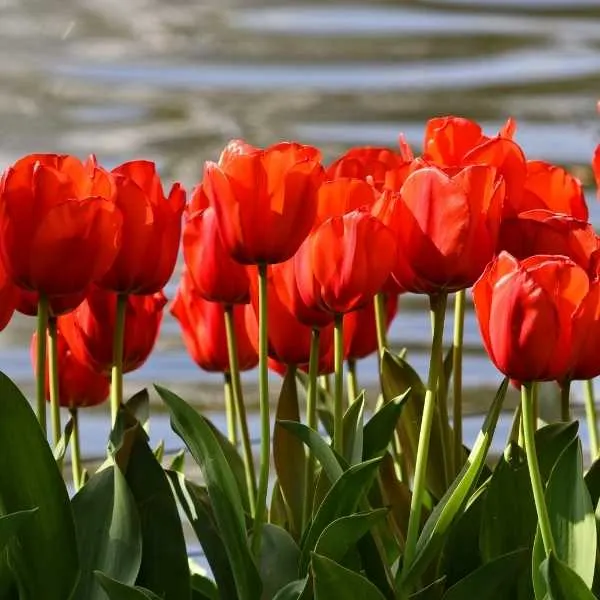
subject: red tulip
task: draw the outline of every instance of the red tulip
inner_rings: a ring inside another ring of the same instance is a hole
[[[378,350],[378,344],[374,306],[372,302],[361,309],[344,315],[343,327],[344,341],[344,355],[346,359],[359,359],[370,355]],[[398,303],[398,296],[394,294],[387,296],[385,305],[386,331],[396,315]]]
[[[106,273],[114,261],[121,243],[121,214],[114,203],[115,187],[113,178],[97,165],[93,157],[83,163],[73,156],[46,154],[33,154],[21,159],[5,171],[0,182],[0,255],[8,274],[19,287],[50,296],[81,293]]]
[[[8,276],[1,262],[0,263],[0,332],[7,326],[11,319],[17,305],[20,291],[19,289]]]
[[[113,355],[113,341],[116,312],[117,294],[94,286],[85,300],[72,312],[58,318],[58,324],[75,357],[82,362],[92,365],[97,371],[109,373],[112,365]],[[163,314],[163,309],[167,301],[163,293],[159,292],[154,294],[142,296],[136,295],[127,296],[125,319],[125,331],[123,353],[123,373],[129,372],[138,368],[146,361],[152,350],[157,338]]]
[[[172,275],[179,249],[182,214],[185,204],[185,192],[177,182],[170,190],[169,196],[165,197],[162,185],[154,164],[148,161],[136,160],[121,165],[112,170],[117,190],[116,203],[123,215],[123,236],[120,250],[112,266],[99,281],[99,285],[105,289],[121,293],[147,295],[161,291]]]
[[[600,196],[600,143],[595,150],[593,159],[592,163],[592,167],[595,178],[599,196]]]
[[[296,255],[295,260],[296,278],[300,295],[307,306],[341,314],[356,310],[370,302],[375,294],[381,291],[396,261],[397,247],[392,231],[381,222],[366,211],[357,210],[328,220],[311,233]]]
[[[568,378],[576,380],[592,379],[600,375],[600,280],[596,274],[590,284],[590,291],[576,312],[573,322],[573,336],[576,341],[572,345],[573,354]]]
[[[183,340],[189,354],[196,364],[205,371],[218,372],[227,372],[230,368],[225,323],[225,312],[223,303],[206,301],[195,288],[188,271],[184,271],[182,275],[176,296],[171,307],[171,312],[180,324]],[[258,356],[254,346],[250,341],[245,323],[244,306],[234,305],[232,311],[237,344],[239,367],[242,371],[254,368],[258,362]]]
[[[183,252],[185,262],[197,292],[206,300],[228,304],[245,303],[249,302],[249,280],[245,267],[232,259],[225,249],[218,230],[216,214],[213,208],[209,206],[202,185],[195,187],[188,210],[186,222],[183,233]]]
[[[60,330],[57,337],[58,363],[58,401],[61,406],[71,408],[94,406],[100,404],[106,400],[109,394],[109,380],[107,376],[95,370],[89,365],[76,359]],[[34,373],[37,368],[37,335],[34,333],[31,344],[31,357]],[[50,394],[49,375],[50,367],[47,363],[46,370],[45,395],[47,400],[50,401]]]
[[[50,316],[59,316],[70,312],[79,306],[86,297],[88,292],[87,291],[75,294],[57,296],[53,296],[48,299],[48,308]],[[37,316],[38,311],[39,297],[38,293],[22,289],[18,289],[16,310],[21,313],[28,316]]]
[[[379,195],[373,186],[360,179],[341,178],[323,183],[319,189],[317,214],[313,228],[314,230],[322,223],[331,217],[340,216],[353,211],[364,207],[368,208],[374,205]]]
[[[211,205],[214,209],[224,247],[234,259],[243,264],[271,264],[285,261],[294,254],[312,227],[316,214],[318,189],[323,177],[323,169],[319,162],[320,152],[315,148],[294,143],[280,143],[263,150],[254,149],[244,153],[237,154],[230,152],[217,164],[208,161],[205,166],[203,186]]]
[[[485,347],[496,367],[508,377],[522,382],[546,380],[565,381],[571,369],[573,348],[575,344],[573,321],[588,294],[590,287],[588,276],[582,268],[564,256],[549,255],[534,256],[520,261],[503,251],[487,268],[472,289],[476,314]]]

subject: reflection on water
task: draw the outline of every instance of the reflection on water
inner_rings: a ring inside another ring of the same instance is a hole
[[[270,2],[266,0],[177,0],[165,2],[158,0],[4,0],[0,5],[0,128],[2,165],[31,151],[94,152],[109,166],[136,156],[156,160],[167,180],[178,179],[191,186],[199,176],[203,160],[215,157],[228,138],[242,136],[259,145],[290,137],[321,145],[328,159],[353,144],[395,144],[399,130],[418,148],[425,118],[446,113],[463,114],[482,121],[491,133],[511,114],[519,121],[518,139],[531,156],[571,165],[589,183],[588,161],[600,135],[600,123],[595,112],[600,76],[600,6],[596,0],[427,0],[364,2]],[[190,399],[206,403],[221,382],[218,377],[201,375],[185,354],[174,321],[166,315],[158,351],[128,382],[131,390],[142,382],[157,381],[180,390]],[[417,369],[425,371],[428,321],[423,302],[412,297],[403,303],[391,336],[398,347],[406,345]],[[30,379],[28,342],[33,323],[21,316],[0,337],[2,369],[25,385]],[[482,354],[473,314],[468,314],[466,327],[467,355],[465,381],[471,389],[494,388],[500,378]],[[375,381],[375,363],[367,360],[360,373],[365,385]],[[96,416],[89,420],[90,431],[98,431]],[[600,212],[592,205],[593,219],[600,224]],[[489,394],[482,394],[480,408],[489,400]],[[199,380],[210,384],[202,392]]]

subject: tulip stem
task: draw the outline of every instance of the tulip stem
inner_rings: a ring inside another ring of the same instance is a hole
[[[343,417],[344,413],[343,398],[343,380],[344,376],[343,371],[343,356],[344,352],[343,345],[343,314],[336,314],[334,321],[334,367],[335,371],[334,388],[334,434],[333,445],[336,452],[343,456]]]
[[[82,473],[80,449],[80,436],[79,427],[78,410],[75,406],[69,409],[73,427],[71,437],[71,453],[72,471],[73,483],[75,492],[78,492],[82,485]]]
[[[111,404],[111,422],[114,427],[123,398],[123,352],[125,328],[125,321],[127,302],[127,295],[118,293],[116,303],[116,310],[115,323],[113,337],[113,363],[111,371],[111,394],[110,398]]]
[[[464,328],[465,312],[465,290],[458,290],[455,295],[453,334],[453,430],[454,452],[454,460],[455,468],[457,472],[462,468],[463,458],[462,403],[462,373],[463,351]]]
[[[436,394],[443,357],[443,336],[447,297],[445,292],[434,296],[430,296],[430,300],[433,328],[433,336],[431,349],[428,380],[424,402],[417,453],[408,527],[403,562],[403,575],[407,574],[412,564],[415,554],[421,518],[421,514],[426,482],[426,474],[430,439],[433,421],[436,410]]]
[[[53,441],[55,448],[60,441],[62,432],[60,412],[59,383],[58,346],[56,317],[51,316],[48,320],[47,330],[48,332],[48,352],[49,384]]]
[[[595,404],[595,396],[593,379],[590,379],[583,382],[584,390],[584,398],[590,448],[591,460],[593,462],[598,458],[599,450],[599,439],[597,414]]]
[[[358,387],[357,370],[356,359],[349,358],[347,361],[348,375],[347,373],[348,396],[349,405],[351,404],[357,399],[358,395]]]
[[[270,415],[268,369],[268,324],[267,287],[267,264],[258,264],[259,296],[259,398],[260,420],[260,467],[254,527],[252,541],[252,550],[255,556],[258,556],[261,548],[262,527],[266,519],[267,509],[267,497],[270,467]]]
[[[225,322],[230,372],[225,374],[225,378],[230,377],[233,406],[233,413],[237,415],[240,428],[245,472],[251,515],[254,516],[256,511],[256,478],[253,454],[246,411],[241,383],[236,335],[233,314],[233,306],[225,306]]]
[[[48,299],[41,293],[38,300],[37,323],[37,344],[36,367],[36,390],[37,414],[39,423],[45,435],[47,434],[46,403],[45,389],[46,379],[46,362],[47,340],[46,332],[48,323]]]
[[[318,380],[319,354],[320,329],[313,327],[311,337],[307,394],[306,417],[306,422],[307,426],[316,431],[318,426],[317,419],[317,404]],[[303,531],[311,520],[313,492],[314,494],[315,457],[311,449],[308,448],[305,471],[305,480],[302,525]]]
[[[533,387],[535,383],[523,383],[521,387],[521,406],[524,443],[530,477],[539,526],[546,555],[556,551],[551,527],[544,495],[544,489],[540,473],[536,451],[535,438],[535,427],[533,411]]]
[[[382,293],[377,293],[374,298],[374,309],[376,330],[378,349],[378,361],[379,371],[381,371],[381,363],[383,352],[387,347],[388,344],[387,335],[385,301],[385,295]]]
[[[236,411],[233,398],[232,381],[231,374],[228,372],[224,372],[224,393],[227,430],[227,436],[229,441],[232,445],[237,446],[238,442],[236,419]]]
[[[567,422],[571,420],[570,409],[570,394],[571,384],[570,380],[569,380],[562,383],[560,387],[561,392],[560,395],[560,403],[561,421]]]

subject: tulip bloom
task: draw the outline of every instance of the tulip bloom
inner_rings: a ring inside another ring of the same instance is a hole
[[[49,315],[54,317],[62,315],[72,311],[83,302],[87,295],[87,291],[82,293],[67,295],[53,296],[48,299],[48,305]],[[27,316],[37,316],[39,304],[39,293],[18,288],[16,310],[21,313]]]
[[[324,174],[319,151],[315,148],[294,143],[280,143],[263,150],[242,146],[239,154],[229,150],[218,163],[206,162],[204,173],[203,186],[215,214],[224,247],[234,259],[243,264],[272,264],[285,261],[294,254],[312,227],[317,212],[317,193]]]
[[[59,330],[57,338],[58,368],[58,400],[60,405],[71,409],[98,405],[105,401],[109,394],[109,380],[107,376],[97,371],[90,365],[76,359],[64,337]],[[37,335],[33,334],[30,352],[34,372],[36,371],[37,341]],[[46,399],[50,401],[50,390],[49,377],[50,365],[47,363],[45,389]]]
[[[451,292],[470,287],[481,274],[496,252],[504,194],[504,182],[496,180],[496,170],[491,166],[476,165],[466,167],[451,178],[438,168],[426,168],[416,171],[409,176],[398,195],[391,198],[392,203],[380,217],[397,233],[398,248],[398,259],[393,275],[400,287],[405,290],[418,293],[433,294],[441,292]]]
[[[109,373],[113,363],[113,342],[116,314],[117,294],[94,286],[85,300],[72,312],[58,318],[58,325],[70,348],[75,357],[82,362],[92,365],[98,372]],[[127,296],[125,315],[125,332],[123,352],[123,373],[129,372],[138,368],[146,361],[152,350],[157,338],[163,314],[163,309],[167,301],[163,293],[159,292],[154,294],[142,296],[134,295]]]
[[[590,291],[576,312],[573,321],[573,336],[575,341],[572,345],[572,359],[568,379],[576,380],[592,379],[600,375],[600,280],[596,274],[590,284]]]
[[[588,275],[582,268],[564,256],[548,255],[534,256],[520,261],[503,251],[487,268],[473,288],[475,310],[484,345],[490,357],[498,369],[508,377],[522,382],[552,380],[565,381],[571,372],[573,348],[577,347],[573,321],[590,290]]]
[[[172,275],[178,253],[181,233],[181,222],[185,201],[185,193],[178,182],[174,184],[166,198],[154,163],[148,161],[136,160],[120,165],[111,171],[116,185],[116,204],[123,214],[123,234],[121,247],[114,263],[99,281],[99,285],[105,289],[121,293],[147,295],[161,291]]]
[[[319,189],[317,214],[313,228],[315,228],[329,218],[342,215],[364,207],[369,208],[375,204],[379,195],[374,187],[362,180],[349,178],[340,178],[335,180],[323,183]]]
[[[600,196],[600,144],[596,147],[592,163],[592,167],[596,182],[596,185],[598,189],[598,193]]]
[[[222,303],[208,301],[201,296],[196,289],[188,271],[184,271],[174,300],[170,312],[178,321],[181,329],[183,341],[190,356],[201,369],[211,372],[228,372],[230,368],[225,322],[225,308]],[[244,307],[240,305],[233,305],[233,319],[237,345],[239,368],[242,371],[254,368],[258,362],[258,355],[249,338],[245,323]]]
[[[11,319],[17,305],[19,298],[20,291],[19,289],[8,276],[1,262],[0,265],[0,332],[7,326]]]
[[[223,246],[214,209],[210,207],[202,186],[195,187],[187,213],[186,222],[183,233],[183,252],[186,265],[197,293],[207,300],[228,304],[247,303],[249,299],[249,279],[245,267],[231,258]]]
[[[0,257],[10,278],[21,288],[50,296],[81,293],[106,273],[116,258],[121,242],[121,214],[114,202],[116,190],[112,176],[98,166],[93,156],[84,163],[72,156],[49,154],[32,154],[19,160],[5,171],[0,182]]]

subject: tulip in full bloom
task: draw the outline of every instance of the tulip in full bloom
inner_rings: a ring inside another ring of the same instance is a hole
[[[375,204],[379,195],[373,186],[362,180],[350,178],[341,178],[323,183],[319,189],[318,196],[318,207],[314,227],[315,228],[329,218],[342,215],[364,207],[369,208]]]

